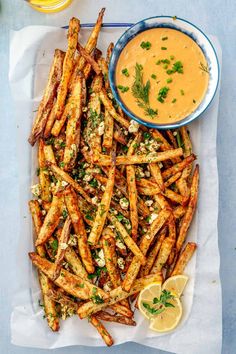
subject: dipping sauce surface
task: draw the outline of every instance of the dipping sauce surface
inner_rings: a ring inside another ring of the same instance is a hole
[[[209,79],[208,65],[205,57],[200,47],[188,36],[179,31],[168,28],[155,28],[142,32],[128,42],[122,51],[118,60],[116,68],[116,83],[120,97],[129,110],[145,121],[163,124],[175,122],[184,118],[193,112],[202,101],[207,90]]]

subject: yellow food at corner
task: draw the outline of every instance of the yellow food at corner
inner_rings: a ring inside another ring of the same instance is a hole
[[[58,12],[61,11],[71,4],[72,0],[29,0],[29,4],[36,10],[41,12],[48,13]]]
[[[145,121],[157,123],[170,123],[179,121],[193,112],[199,105],[203,99],[207,90],[209,78],[208,64],[204,55],[201,49],[190,37],[179,31],[168,28],[154,28],[142,32],[129,41],[122,51],[118,60],[116,70],[116,84],[121,98],[126,107],[133,113]]]
[[[179,298],[181,295],[185,287],[188,280],[188,277],[184,275],[177,275],[167,279],[163,285],[159,283],[154,283],[150,284],[141,291],[138,300],[138,306],[140,311],[146,318],[150,320],[150,329],[159,332],[166,332],[175,329],[179,323],[181,319],[183,310],[181,302]]]

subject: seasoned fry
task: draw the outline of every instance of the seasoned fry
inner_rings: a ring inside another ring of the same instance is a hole
[[[110,114],[108,110],[105,109],[104,122],[104,128],[103,143],[103,147],[107,148],[105,149],[110,149],[112,146],[113,138],[114,122],[113,118]]]
[[[94,267],[93,263],[90,249],[88,243],[87,236],[82,217],[78,207],[78,202],[76,194],[72,188],[70,187],[65,190],[64,195],[66,206],[72,222],[74,230],[78,239],[78,249],[83,263],[88,273],[93,273],[94,271]]]
[[[185,214],[181,223],[179,234],[177,239],[176,246],[177,251],[178,253],[181,249],[186,238],[186,235],[192,220],[196,207],[198,197],[199,181],[199,168],[198,164],[195,168],[193,176],[192,183],[190,191],[190,197],[189,202],[186,213]]]
[[[186,207],[184,207],[180,205],[177,206],[177,207],[173,209],[173,214],[175,218],[175,219],[179,219],[179,218],[183,217],[186,211]]]
[[[138,191],[140,194],[152,196],[160,193],[160,189],[158,185],[157,184],[143,178],[140,179],[140,180],[136,182]]]
[[[55,115],[56,119],[60,119],[64,109],[64,105],[68,89],[68,86],[70,78],[72,73],[74,60],[74,56],[76,49],[78,39],[78,35],[80,28],[80,24],[79,20],[73,17],[70,21],[69,23],[68,38],[68,47],[65,56],[63,64],[63,71],[62,75],[58,89],[57,95],[57,99],[55,105]]]
[[[65,260],[68,262],[69,266],[75,274],[87,280],[88,274],[86,270],[83,266],[79,258],[76,253],[72,247],[67,247],[65,253]]]
[[[119,314],[128,318],[132,318],[133,317],[133,313],[127,305],[128,299],[123,299],[118,303],[114,303],[114,304],[109,306],[109,308],[115,312],[115,313]],[[125,303],[125,305],[121,305],[124,303]]]
[[[185,178],[183,178],[183,174],[186,168],[186,172],[188,168],[187,166],[182,173],[181,179],[180,177],[176,182],[176,185],[181,195],[184,196],[189,197],[190,191],[190,190],[187,183]],[[175,176],[178,174],[174,175]]]
[[[111,346],[113,344],[113,340],[111,336],[102,323],[98,320],[96,316],[92,315],[89,319],[89,321],[96,329],[101,336],[104,341],[105,342],[107,346]]]
[[[193,154],[189,156],[185,158],[185,159],[169,168],[165,170],[162,174],[163,179],[166,180],[177,173],[181,171],[192,162],[196,159],[196,156]]]
[[[107,49],[107,53],[106,60],[108,66],[109,66],[111,55],[114,48],[114,43],[111,42],[108,47]]]
[[[149,165],[151,174],[155,180],[161,191],[164,191],[165,187],[161,172],[159,165],[155,163],[152,163]]]
[[[101,312],[96,313],[96,318],[104,321],[120,323],[121,324],[132,326],[136,326],[136,322],[132,319],[125,316],[119,316],[113,315],[109,313],[104,311],[99,311]]]
[[[96,245],[102,233],[103,228],[106,220],[110,205],[115,178],[115,172],[116,168],[114,164],[110,169],[108,177],[108,181],[102,198],[100,203],[98,207],[94,223],[91,231],[88,238],[88,242],[92,245]]]
[[[176,149],[175,149],[157,153],[149,153],[145,155],[119,156],[116,157],[116,165],[122,165],[139,164],[152,163],[164,161],[172,158],[175,157],[181,156],[183,154],[183,150],[180,148]],[[101,155],[99,160],[97,164],[103,166],[107,166],[111,165],[111,159],[109,156],[105,155]]]
[[[61,269],[59,275],[55,281],[55,284],[63,289],[68,293],[74,296],[84,300],[92,299],[95,294],[103,299],[104,301],[109,298],[109,295],[101,289],[93,284],[78,276],[71,273],[64,269]],[[52,279],[54,273],[55,265],[44,258],[42,258],[32,251],[29,256],[35,266],[39,269],[46,275],[47,275],[49,279]]]
[[[53,150],[52,145],[46,145],[45,143],[44,148],[44,154],[46,162],[46,165],[49,161],[49,163],[56,164],[56,161]]]
[[[50,237],[51,236],[58,225],[60,220],[61,212],[62,214],[63,201],[62,197],[58,192],[57,196],[56,193],[53,197],[52,203],[50,208],[45,218],[42,226],[39,232],[38,237],[35,243],[36,246],[38,246],[45,243]]]
[[[115,240],[113,232],[108,228],[107,228],[103,230],[102,243],[104,254],[106,266],[110,279],[113,285],[113,287],[118,287],[121,283],[120,275],[117,266],[116,267],[117,259],[115,249],[116,245],[115,244]]]
[[[177,148],[178,146],[178,145],[174,136],[171,130],[167,130],[166,132],[168,136],[173,148]]]
[[[189,241],[183,251],[179,257],[171,274],[171,276],[177,275],[179,274],[183,274],[185,268],[187,264],[188,263],[197,247],[196,243],[190,242]]]
[[[154,139],[161,143],[160,150],[163,151],[167,151],[172,149],[172,147],[160,132],[156,129],[151,129],[151,131],[150,131]],[[177,163],[181,161],[179,157],[175,157],[177,158],[171,158],[171,160],[173,163]]]
[[[44,94],[39,106],[38,110],[32,129],[28,142],[33,146],[38,138],[38,137],[42,135],[49,116],[53,106],[54,99],[56,95],[56,91],[61,79],[62,71],[64,56],[64,52],[56,48],[54,55],[53,63],[52,63],[46,88],[45,89]]]
[[[47,169],[44,152],[44,143],[42,139],[40,139],[39,144],[38,151],[39,179],[40,186],[41,192],[41,199],[44,201],[49,202],[51,201],[50,182],[49,174]]]
[[[154,282],[162,282],[162,277],[161,273],[156,273],[158,274],[149,275],[145,277],[135,280],[133,285],[130,291],[128,292],[122,290],[121,286],[112,290],[109,295],[110,295],[110,298],[104,303],[99,304],[95,304],[91,301],[89,301],[81,306],[79,307],[77,312],[80,318],[84,318],[90,316],[90,315],[100,311],[105,307],[112,305],[122,300],[127,298],[133,294],[134,294],[140,291],[146,286]]]
[[[114,122],[114,139],[118,142],[123,145],[127,145],[127,138],[124,133],[121,129],[119,125]]]
[[[181,172],[179,172],[177,173],[171,177],[167,180],[166,180],[164,184],[166,186],[164,187],[169,187],[171,185],[176,182],[176,184],[181,176]]]
[[[170,189],[166,188],[164,192],[164,196],[174,202],[180,204],[184,206],[186,206],[187,202],[188,202],[188,198],[187,196],[183,196],[177,193]]]
[[[101,72],[101,70],[98,64],[94,59],[78,41],[77,46],[77,48],[82,57],[89,63],[97,75],[99,75]]]
[[[78,304],[71,299],[71,298],[66,295],[65,295],[64,291],[59,288],[56,290],[52,288],[52,289],[49,290],[47,294],[50,299],[52,299],[63,306],[69,307],[71,309],[75,312],[76,312],[78,308]]]
[[[170,254],[172,250],[172,248],[175,242],[175,240],[170,237],[166,237],[163,241],[161,245],[161,247],[156,260],[152,268],[151,273],[154,274],[161,271],[163,267],[167,261]]]

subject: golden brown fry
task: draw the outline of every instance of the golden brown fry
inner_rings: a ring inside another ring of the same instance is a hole
[[[171,130],[166,130],[166,132],[167,136],[168,136],[173,148],[177,148],[178,146],[177,142]]]
[[[80,21],[74,17],[70,20],[69,24],[68,35],[68,47],[65,56],[63,64],[63,71],[57,93],[57,99],[55,105],[55,115],[56,119],[60,119],[63,112],[68,89],[69,81],[72,73],[74,61],[74,55],[75,53],[78,40],[78,35],[80,28]]]
[[[86,100],[86,86],[85,79],[80,75],[76,84],[71,91],[71,95],[68,102],[71,106],[70,116],[67,121],[66,132],[66,144],[64,152],[64,161],[63,159],[64,165],[65,170],[71,170],[74,166],[75,162],[78,152],[80,142],[80,138],[81,120],[83,106]]]
[[[183,178],[183,174],[186,168],[186,172],[188,168],[187,166],[182,173],[182,176],[176,181],[176,185],[181,195],[184,196],[189,197],[190,191],[189,187],[188,186],[187,182],[185,178]]]
[[[96,215],[94,223],[91,231],[88,238],[88,242],[92,245],[96,245],[102,233],[102,232],[107,216],[110,206],[112,195],[114,185],[116,168],[114,163],[114,165],[112,165],[109,172],[108,179],[102,199],[98,206]]]
[[[111,55],[114,48],[114,43],[111,42],[108,47],[107,49],[107,53],[106,60],[108,66],[109,66]]]
[[[110,149],[112,146],[113,138],[114,122],[113,118],[110,114],[108,110],[105,109],[104,122],[104,128],[103,143],[103,147],[107,148],[105,149]]]
[[[43,135],[44,138],[48,138],[50,137],[52,128],[54,124],[56,118],[55,115],[55,105],[54,105],[51,110],[47,120]]]
[[[39,106],[38,110],[32,129],[28,142],[32,145],[34,145],[39,136],[43,135],[42,134],[53,106],[54,99],[56,95],[56,91],[61,79],[64,56],[65,53],[56,48],[54,55],[53,63],[52,63],[46,88],[45,89],[44,94]]]
[[[91,199],[79,184],[76,182],[74,180],[71,176],[56,165],[51,163],[48,163],[48,165],[51,171],[60,179],[66,182],[72,186],[77,192],[81,194],[85,200],[89,203],[92,203]]]
[[[162,210],[161,210],[158,216],[153,222],[147,232],[142,238],[140,244],[140,250],[142,251],[143,255],[146,255],[149,248],[155,236],[165,223],[167,221],[171,214],[169,210],[164,209]],[[137,276],[141,266],[141,262],[139,261],[137,257],[134,257],[127,271],[124,279],[122,285],[122,289],[129,292]]]
[[[176,244],[177,252],[181,252],[180,251],[186,238],[187,232],[191,223],[191,222],[196,208],[198,196],[199,182],[199,167],[200,166],[196,165],[193,176],[192,183],[190,191],[190,196],[189,203],[187,207],[187,210],[182,220],[180,229]]]
[[[166,199],[163,195],[159,193],[159,194],[154,195],[154,198],[155,200],[161,208],[162,209],[167,209],[171,210],[172,209],[170,205]]]
[[[183,154],[183,150],[180,148],[176,149],[175,149],[162,152],[152,153],[152,152],[145,155],[137,155],[127,156],[123,155],[119,156],[116,157],[116,165],[120,165],[125,164],[123,165],[150,163],[159,162],[174,158],[175,157],[181,156]],[[97,164],[103,166],[107,166],[111,165],[111,159],[109,156],[105,155],[100,155],[100,158]]]
[[[86,50],[78,41],[77,45],[77,49],[83,58],[85,59],[87,63],[89,63],[97,75],[99,75],[101,72],[101,70],[98,64],[94,59]]]
[[[149,180],[142,178],[140,180],[136,182],[138,191],[140,194],[152,196],[157,194],[160,193],[160,189],[159,186],[155,183]]]
[[[57,253],[55,259],[55,268],[54,272],[53,279],[54,280],[58,277],[60,272],[62,263],[64,259],[66,251],[66,249],[68,246],[68,242],[70,234],[71,222],[70,218],[68,217],[67,217],[63,226],[62,231],[58,240],[58,246]]]
[[[88,274],[86,270],[83,266],[79,258],[73,248],[69,246],[69,247],[66,248],[65,255],[65,260],[68,262],[69,266],[75,274],[85,279],[88,279]]]
[[[83,263],[88,273],[94,273],[95,268],[94,267],[93,263],[90,249],[88,243],[87,236],[86,232],[81,213],[80,212],[78,207],[78,203],[77,196],[73,189],[70,187],[65,190],[64,195],[66,206],[73,225],[74,230],[76,235],[78,239],[78,249]]]
[[[56,164],[56,161],[53,150],[52,145],[48,145],[44,144],[44,153],[46,164],[49,162],[49,163]]]
[[[53,200],[52,201],[51,206],[45,218],[42,226],[39,232],[38,237],[35,243],[36,246],[38,246],[45,243],[51,236],[58,225],[60,220],[61,212],[62,214],[63,201],[62,196],[58,193],[53,196]]]
[[[114,122],[114,138],[115,140],[123,145],[127,145],[128,141],[127,138],[122,130],[119,125]]]
[[[161,171],[161,170],[158,164],[154,163],[152,163],[149,165],[151,174],[155,180],[161,191],[162,191],[166,188],[165,187],[162,176]]]
[[[49,290],[47,294],[49,298],[60,304],[69,308],[70,308],[75,314],[78,308],[78,303],[74,302],[69,296],[65,295],[64,291],[59,288],[56,289],[56,290],[52,288],[52,289]]]
[[[119,114],[118,114],[113,106],[112,102],[109,98],[105,89],[104,88],[100,91],[100,95],[99,96],[105,108],[115,120],[123,126],[128,129],[130,124],[129,121],[124,118]]]
[[[172,147],[160,132],[156,129],[151,129],[150,131],[154,139],[157,140],[158,143],[161,143],[160,150],[163,151],[167,151],[172,149]],[[171,160],[173,163],[177,163],[181,161],[180,157],[173,157],[175,158],[171,158]]]
[[[96,317],[97,316],[92,315],[89,319],[89,321],[96,329],[101,336],[107,346],[111,346],[113,344],[113,340],[111,336],[104,326]]]
[[[173,214],[175,218],[175,219],[179,219],[179,218],[183,217],[187,209],[181,205],[179,205],[173,209]]]
[[[115,313],[119,314],[128,318],[132,318],[133,317],[133,313],[127,305],[128,299],[124,299],[117,303],[115,303],[109,306],[109,308],[115,312]],[[122,304],[125,303],[125,305]]]
[[[165,197],[176,203],[180,204],[184,206],[186,206],[188,201],[188,197],[187,196],[183,196],[179,194],[168,188],[166,188],[163,194],[164,194]]]
[[[153,248],[149,254],[147,258],[147,261],[145,265],[141,267],[140,272],[140,277],[142,277],[149,274],[152,268],[159,251],[163,241],[165,239],[167,232],[167,227],[164,227],[160,232],[157,240]]]
[[[110,214],[108,214],[108,217],[109,219],[115,227],[118,232],[119,232],[124,242],[127,246],[132,252],[133,254],[137,256],[137,258],[140,262],[140,263],[144,265],[146,261],[146,259],[144,255],[141,251],[140,249],[135,242],[130,236],[127,232],[125,228],[118,220],[114,215]]]
[[[108,299],[110,296],[101,289],[88,281],[78,276],[71,273],[64,269],[61,269],[60,273],[58,277],[55,281],[55,284],[65,290],[69,294],[84,300],[92,299],[95,294],[104,300]],[[39,257],[36,253],[32,252],[28,254],[32,262],[32,263],[46,275],[47,275],[49,279],[52,279],[55,267],[54,263],[50,262],[47,259]]]
[[[169,178],[169,179],[165,181],[164,185],[166,186],[164,187],[169,187],[171,185],[176,182],[178,182],[178,181],[181,176],[181,172],[179,172],[177,173]]]
[[[42,139],[39,140],[38,155],[39,177],[39,182],[41,191],[41,195],[40,196],[43,201],[50,202],[51,200],[50,181],[48,170],[46,164],[44,152],[44,143]]]
[[[42,225],[42,213],[40,209],[40,206],[38,200],[30,200],[28,204],[29,204],[29,208],[31,213],[34,227],[36,235],[38,236],[39,233]],[[42,254],[41,256],[43,256]]]
[[[117,258],[115,249],[116,245],[115,238],[114,234],[110,228],[105,228],[103,232],[102,239],[102,244],[106,266],[110,279],[114,288],[120,286],[121,282],[119,271],[117,267]]]
[[[165,170],[162,174],[163,179],[166,180],[175,174],[181,171],[188,165],[196,159],[196,156],[193,154],[189,156],[185,158],[185,159],[169,168]]]
[[[161,271],[164,266],[165,265],[172,250],[172,248],[176,240],[169,237],[166,237],[163,241],[161,245],[161,247],[156,260],[152,268],[151,273],[154,274]]]
[[[179,274],[183,274],[185,268],[187,264],[191,258],[194,252],[197,247],[196,243],[190,242],[188,242],[182,253],[180,255],[171,274],[171,276],[177,275]]]
[[[98,59],[98,63],[103,75],[105,86],[105,87],[107,91],[109,90],[110,92],[110,88],[108,76],[108,66],[106,60],[102,57]]]
[[[125,316],[120,316],[114,315],[104,311],[99,311],[101,312],[96,313],[96,318],[104,321],[120,323],[121,324],[132,326],[136,326],[136,322],[132,319]]]
[[[120,301],[127,298],[133,294],[134,294],[140,291],[146,286],[154,282],[162,282],[162,275],[159,273],[151,275],[142,278],[136,279],[130,291],[128,292],[122,290],[121,286],[112,290],[111,291],[109,295],[110,295],[110,297],[106,303],[99,304],[95,304],[91,301],[89,301],[81,306],[79,308],[77,312],[80,318],[84,318],[90,316],[90,315],[100,311],[105,307],[115,304]]]

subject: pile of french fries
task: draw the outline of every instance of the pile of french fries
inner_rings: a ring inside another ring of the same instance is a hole
[[[29,255],[38,272],[45,314],[49,327],[54,331],[59,331],[59,319],[77,314],[81,319],[87,318],[100,334],[107,346],[113,345],[113,339],[104,326],[103,321],[114,322],[135,327],[134,314],[138,293],[149,284],[183,272],[196,247],[195,243],[185,241],[196,207],[198,195],[199,167],[192,168],[196,157],[192,152],[192,145],[186,126],[174,131],[169,130],[161,132],[138,125],[128,119],[114,100],[109,86],[108,75],[109,61],[114,44],[109,45],[105,59],[96,47],[105,9],[102,9],[84,49],[78,41],[80,22],[75,17],[70,20],[68,34],[68,47],[66,52],[56,49],[46,88],[35,119],[29,141],[33,146],[37,141],[38,153],[38,184],[31,187],[36,198],[29,202],[36,236],[35,243],[36,250]]]

